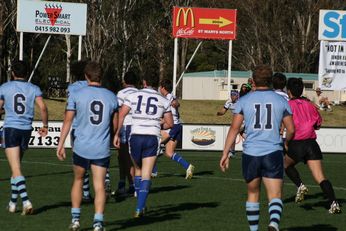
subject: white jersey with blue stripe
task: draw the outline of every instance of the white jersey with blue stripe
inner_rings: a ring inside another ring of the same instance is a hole
[[[175,107],[171,106],[171,110],[173,118],[174,125],[175,124],[179,124],[181,123],[180,119],[180,115],[178,109],[179,108],[173,108]],[[168,99],[171,104],[172,104],[172,103],[176,98],[173,94],[169,93],[166,95],[166,99]]]
[[[77,81],[71,84],[69,84],[67,91],[69,97],[72,93],[73,94],[79,91],[80,89],[85,87],[88,86],[88,82],[85,80],[81,81]],[[76,123],[76,119],[74,119],[72,125],[72,129],[75,129],[77,125]]]
[[[146,135],[151,135],[160,136],[160,129],[161,131],[160,123],[161,119],[166,112],[171,112],[170,102],[155,90],[151,88],[145,88],[127,96],[123,104],[131,108],[132,113],[132,119],[131,134]]]
[[[125,99],[128,95],[138,91],[138,89],[134,87],[126,87],[118,92],[117,96],[118,100],[118,104],[120,108],[123,104]],[[125,116],[123,124],[124,126],[129,125],[131,125],[132,121],[132,110]]]
[[[282,150],[282,140],[280,136],[280,126],[284,117],[292,114],[289,104],[283,97],[270,90],[256,90],[255,92],[251,92],[240,98],[236,105],[234,112],[236,114],[241,114],[244,116],[246,136],[243,146],[244,153],[253,156],[262,156],[278,150]]]
[[[229,110],[233,113],[235,109],[237,102],[233,102],[232,99],[229,99],[225,102],[224,107],[226,110]]]
[[[24,80],[14,80],[3,84],[0,88],[0,97],[4,102],[5,117],[4,122],[4,127],[10,127],[18,129],[28,130],[32,130],[32,123],[34,115],[35,101],[36,97],[42,96],[42,93],[39,87],[35,85]]]
[[[111,126],[113,113],[117,111],[118,105],[116,95],[110,91],[104,88],[96,86],[87,86],[74,93],[69,96],[66,110],[72,110],[76,112],[75,117],[76,123],[75,134],[75,138],[73,150],[75,153],[87,159],[101,159],[110,156],[111,134]]]

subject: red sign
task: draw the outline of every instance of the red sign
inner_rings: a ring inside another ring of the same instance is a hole
[[[231,9],[222,9],[200,8],[174,7],[173,10],[173,36],[180,38],[191,38],[214,39],[223,39],[232,40],[236,39],[236,16],[237,10]]]

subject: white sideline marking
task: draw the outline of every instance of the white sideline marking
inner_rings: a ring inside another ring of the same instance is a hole
[[[244,179],[233,178],[227,177],[207,176],[193,176],[193,178],[205,179],[222,180],[227,181],[231,181],[244,182]],[[27,164],[39,164],[43,165],[60,166],[72,168],[72,164],[59,164],[46,162],[32,161],[22,161],[22,163]],[[346,191],[346,189],[345,187],[341,187],[335,186],[333,185],[334,190]],[[167,172],[160,172],[161,174],[166,175],[181,176],[181,174],[171,174]],[[307,187],[312,188],[320,188],[320,186],[316,185],[312,185],[306,184]],[[287,185],[296,187],[293,183],[289,183],[285,182],[284,185]],[[5,159],[0,159],[0,162],[7,162],[7,160]],[[117,167],[115,168],[111,168],[114,169],[118,169]]]

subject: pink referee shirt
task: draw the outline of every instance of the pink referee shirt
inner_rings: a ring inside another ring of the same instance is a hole
[[[306,99],[299,98],[297,99],[292,99],[288,102],[291,108],[293,115],[293,119],[295,127],[295,132],[293,140],[297,140],[316,139],[316,134],[315,129],[317,129],[321,126],[322,118],[317,109],[311,102]]]

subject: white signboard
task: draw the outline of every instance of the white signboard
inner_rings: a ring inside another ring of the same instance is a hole
[[[320,10],[319,23],[319,37],[318,35],[319,40],[338,41],[346,41],[346,11],[328,10]]]
[[[17,32],[23,32],[40,33],[57,34],[86,35],[87,13],[87,4],[76,3],[56,2],[41,1],[25,0],[18,0],[17,9]]]
[[[321,89],[328,90],[339,90],[346,89],[346,42],[335,42],[321,41],[320,44],[319,70],[318,77],[319,75],[319,85]]]

